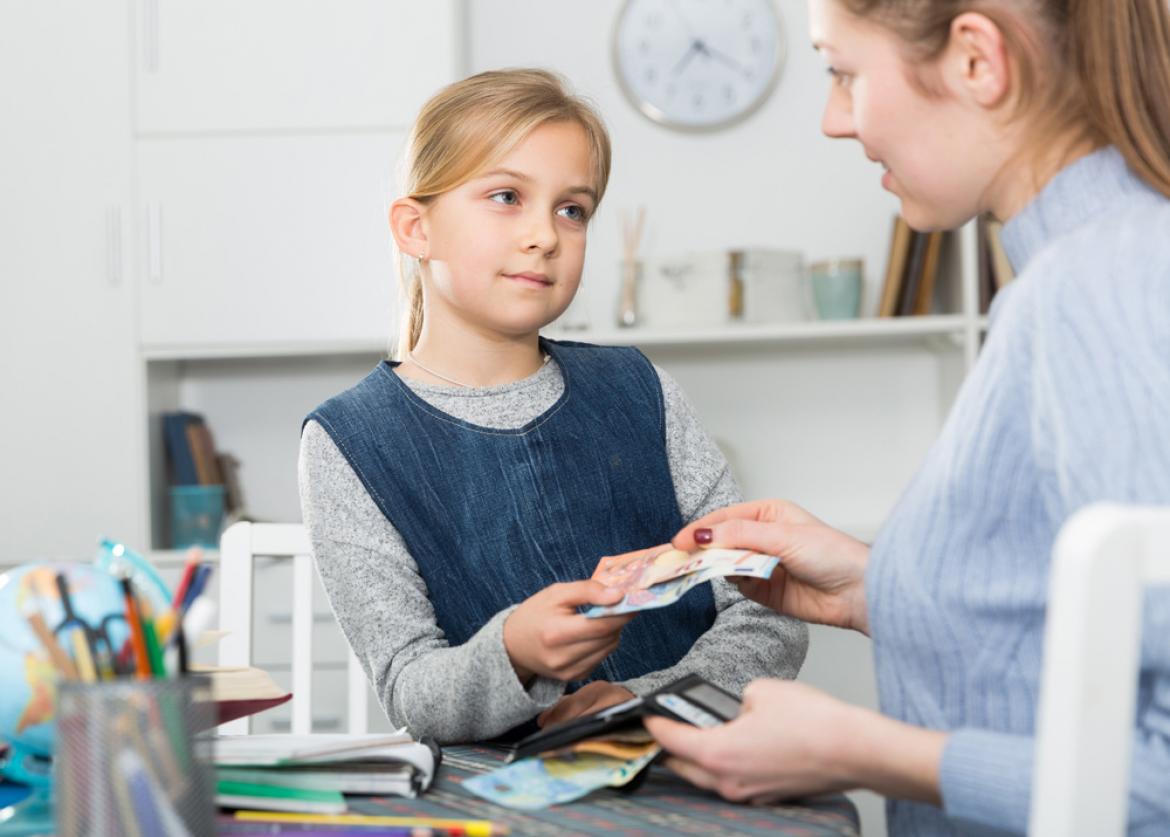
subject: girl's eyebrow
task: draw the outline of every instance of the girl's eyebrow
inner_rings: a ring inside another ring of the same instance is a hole
[[[532,177],[521,172],[509,169],[500,168],[485,172],[476,179],[487,179],[492,177],[503,176],[509,177],[524,182],[532,182]],[[570,194],[582,194],[587,196],[595,203],[597,202],[596,197],[596,192],[592,187],[582,185],[570,187],[566,191]]]

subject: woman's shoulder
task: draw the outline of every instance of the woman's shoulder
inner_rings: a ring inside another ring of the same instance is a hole
[[[1131,325],[1136,315],[1158,313],[1158,317],[1139,316],[1148,325],[1170,325],[1170,200],[1159,195],[1140,197],[1117,207],[1107,216],[1097,218],[1050,242],[1021,275],[1021,295],[1029,299],[1040,319],[1055,317],[1066,323],[1084,318],[1100,321],[1116,318],[1119,326]]]

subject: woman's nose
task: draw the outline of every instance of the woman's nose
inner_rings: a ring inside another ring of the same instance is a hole
[[[822,132],[827,136],[833,138],[852,138],[856,137],[851,103],[844,92],[834,86],[830,93],[823,112],[821,126]]]

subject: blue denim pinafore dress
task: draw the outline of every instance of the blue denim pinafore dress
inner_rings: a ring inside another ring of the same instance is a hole
[[[420,399],[384,361],[353,388],[325,402],[306,418],[317,421],[330,435],[384,515],[401,534],[426,583],[437,619],[451,646],[464,643],[496,613],[554,583],[590,578],[600,557],[665,543],[682,527],[665,446],[665,412],[659,377],[648,360],[636,349],[542,340],[542,348],[559,364],[565,385],[562,397],[545,412],[521,428],[501,430],[477,426],[444,413]],[[639,614],[623,631],[620,646],[589,678],[619,681],[675,665],[714,621],[715,611],[710,585],[701,585],[672,606]]]

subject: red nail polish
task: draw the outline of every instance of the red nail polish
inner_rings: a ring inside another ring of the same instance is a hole
[[[710,544],[713,540],[713,531],[709,528],[700,528],[695,530],[693,534],[695,542],[698,544]]]

